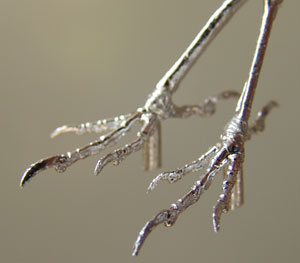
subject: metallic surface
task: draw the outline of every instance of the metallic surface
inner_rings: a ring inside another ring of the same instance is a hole
[[[189,192],[179,199],[167,209],[163,210],[156,215],[153,219],[149,220],[139,234],[134,246],[133,256],[137,256],[147,237],[156,226],[163,223],[167,226],[172,226],[176,221],[179,215],[189,207],[197,202],[204,190],[208,189],[213,179],[220,169],[227,165],[225,178],[223,182],[223,191],[213,209],[213,223],[215,232],[218,232],[220,228],[221,215],[231,210],[232,206],[237,207],[243,202],[242,177],[242,172],[245,155],[244,145],[245,141],[250,139],[249,130],[253,131],[260,130],[247,125],[252,108],[253,99],[264,57],[274,18],[276,12],[279,5],[279,1],[275,1],[265,0],[264,13],[255,53],[254,56],[248,79],[238,102],[235,114],[231,120],[225,125],[224,132],[221,137],[221,143],[216,144],[217,151],[211,160],[206,171],[194,185]],[[262,116],[262,112],[270,112],[265,110],[273,107],[275,103],[271,102],[258,113],[258,119]],[[239,175],[238,185],[234,193],[234,200],[231,199],[233,191],[237,181]],[[157,177],[150,186],[151,190],[157,183]],[[178,169],[184,174],[184,169]],[[183,175],[176,176],[180,179]],[[255,122],[254,126],[258,124],[260,122]],[[210,153],[206,153],[204,156],[210,155]],[[162,178],[168,180],[168,176]]]
[[[65,123],[74,124],[130,112],[142,103],[157,81],[185,48],[222,0],[196,1],[89,1],[72,1],[2,0],[1,5],[1,74],[2,166],[0,199],[1,213],[0,240],[1,262],[134,262],[129,253],[138,232],[146,221],[157,211],[166,207],[185,193],[202,172],[186,176],[177,184],[161,183],[150,196],[145,194],[148,185],[160,172],[169,171],[195,160],[217,141],[224,125],[234,110],[235,101],[221,102],[215,115],[209,118],[192,117],[184,120],[169,120],[163,123],[164,168],[156,172],[143,173],[139,154],[134,154],[118,167],[107,167],[101,177],[92,176],[97,154],[69,167],[65,174],[58,174],[52,169],[45,171],[21,191],[16,185],[27,165],[41,157],[74,149],[96,139],[99,134],[87,134],[83,137],[65,134],[52,141],[47,136],[53,128]],[[182,214],[173,229],[159,228],[149,237],[138,258],[141,262],[180,262],[200,260],[210,262],[283,262],[287,259],[297,262],[299,247],[298,217],[299,181],[297,164],[299,124],[297,118],[299,66],[298,1],[285,1],[276,19],[254,102],[253,114],[269,99],[280,101],[280,109],[268,116],[266,131],[246,144],[246,158],[244,166],[246,194],[246,205],[222,219],[222,231],[214,235],[210,222],[212,207],[220,191],[222,174],[216,175],[213,184],[198,203]],[[180,104],[197,104],[212,94],[217,94],[226,88],[241,91],[251,61],[262,11],[262,0],[248,1],[205,52],[186,77],[173,100]],[[131,141],[140,122],[136,122],[133,128],[112,150]]]
[[[100,159],[97,163],[94,171],[95,175],[99,174],[107,163],[119,164],[124,158],[132,153],[141,149],[143,145],[148,139],[160,120],[171,118],[176,118],[189,117],[195,114],[202,116],[212,114],[214,111],[215,103],[220,99],[225,99],[237,96],[238,93],[233,91],[226,91],[217,96],[212,100],[206,100],[204,107],[194,105],[179,107],[172,102],[172,95],[176,90],[180,80],[184,77],[186,72],[190,68],[209,42],[215,37],[221,27],[225,25],[244,0],[226,0],[216,12],[210,18],[207,23],[180,58],[157,84],[155,90],[148,97],[144,106],[140,108],[134,113],[125,115],[129,117],[120,122],[120,118],[116,117],[108,121],[98,121],[94,123],[88,123],[88,125],[70,126],[65,125],[58,128],[52,133],[51,137],[68,132],[76,132],[80,134],[87,132],[98,132],[109,131],[97,140],[83,147],[71,152],[43,159],[33,164],[24,172],[19,185],[22,187],[40,171],[53,167],[59,172],[64,172],[66,168],[79,160],[98,153],[115,143],[128,132],[132,124],[136,121],[140,121],[143,125],[135,140],[121,148],[116,150]],[[52,160],[50,166],[48,160]],[[95,127],[90,130],[90,126]]]

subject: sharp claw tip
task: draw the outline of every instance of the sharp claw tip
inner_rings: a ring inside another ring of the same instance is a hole
[[[53,131],[50,135],[51,140],[52,139],[56,137],[59,133],[58,134],[57,130]]]
[[[58,132],[57,134],[57,129],[55,130],[50,134],[50,138],[52,139],[57,136]]]
[[[217,233],[218,233],[218,232],[220,228],[220,223],[219,219],[218,219],[216,214],[214,212],[213,217],[213,224],[214,232]]]
[[[50,135],[50,138],[54,139],[52,138],[54,138],[63,132],[67,127],[67,125],[65,125],[60,127],[59,127],[54,130]]]
[[[20,188],[23,189],[25,185],[25,184],[31,179],[27,177],[27,174],[25,174],[21,179],[19,185]]]
[[[23,174],[19,184],[19,186],[22,190],[23,189],[25,184],[27,183],[29,179],[28,176],[28,171],[29,173],[28,168]]]
[[[154,179],[150,184],[148,187],[147,192],[147,193],[152,192],[155,188],[157,186],[158,182]]]
[[[147,193],[151,192],[153,189],[153,184],[151,182],[147,189]]]
[[[139,251],[139,247],[138,249],[135,245],[134,250],[132,253],[133,258],[134,257],[138,256]]]
[[[215,221],[213,222],[214,226],[214,232],[217,233],[219,232],[220,228],[220,224]]]
[[[95,167],[94,174],[96,176],[100,173],[102,169],[100,160],[99,160],[96,165]]]
[[[25,176],[23,175],[20,181],[20,187],[23,187],[25,183]]]

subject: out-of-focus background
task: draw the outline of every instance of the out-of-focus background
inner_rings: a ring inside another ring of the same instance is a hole
[[[275,99],[281,104],[268,117],[265,131],[247,143],[245,166],[245,206],[223,217],[220,233],[214,234],[210,215],[222,187],[222,174],[218,175],[210,189],[202,196],[200,201],[183,213],[172,228],[158,227],[149,237],[137,259],[131,257],[132,246],[143,224],[160,210],[167,207],[187,192],[200,174],[191,175],[174,185],[162,183],[150,194],[146,194],[147,186],[159,172],[172,170],[197,158],[218,141],[224,125],[231,117],[236,104],[234,100],[221,102],[215,115],[208,118],[191,118],[187,120],[170,120],[163,122],[163,169],[147,173],[142,170],[141,153],[135,153],[117,167],[107,166],[99,177],[92,176],[99,155],[77,163],[62,174],[57,174],[53,169],[42,173],[22,190],[18,186],[22,173],[32,163],[43,157],[72,150],[97,138],[97,135],[77,136],[73,134],[63,135],[53,140],[48,136],[57,126],[96,120],[130,112],[143,105],[148,95],[163,75],[181,54],[217,7],[221,5],[221,0],[192,1],[156,0],[152,1],[64,0],[2,0],[0,4],[0,60],[1,172],[0,195],[0,262],[190,262],[296,262],[299,257],[300,242],[299,233],[299,97],[299,1],[284,1],[274,25],[255,99],[253,115],[269,100]],[[263,0],[248,1],[210,46],[182,83],[174,98],[177,104],[201,103],[205,97],[230,89],[241,90],[247,77],[261,20]],[[136,128],[119,146],[133,139],[137,130]]]

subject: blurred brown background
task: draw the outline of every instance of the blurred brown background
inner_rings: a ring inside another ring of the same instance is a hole
[[[233,100],[220,103],[216,114],[211,118],[163,121],[163,168],[158,171],[147,173],[142,170],[141,153],[135,153],[117,167],[107,166],[99,177],[94,177],[92,173],[99,155],[80,162],[59,175],[53,170],[46,171],[21,190],[17,187],[23,171],[32,163],[43,157],[72,150],[95,139],[97,135],[78,136],[69,134],[50,141],[48,134],[57,126],[95,120],[133,111],[142,105],[159,80],[184,50],[222,1],[218,0],[194,1],[166,1],[50,0],[0,0],[0,77],[1,85],[0,108],[1,119],[0,262],[215,262],[296,262],[299,254],[299,117],[299,1],[284,1],[273,29],[255,100],[253,115],[271,98],[280,102],[280,108],[274,110],[268,118],[265,132],[255,137],[246,145],[245,186],[246,203],[242,208],[223,217],[220,234],[214,234],[211,219],[212,208],[221,190],[222,178],[221,173],[199,202],[186,211],[172,228],[159,227],[150,235],[138,258],[131,258],[132,245],[145,222],[161,209],[165,208],[184,194],[199,176],[194,174],[174,185],[163,183],[151,194],[146,194],[147,186],[159,172],[171,170],[197,158],[217,141],[225,123],[231,118],[235,104]],[[182,83],[174,99],[178,104],[203,102],[205,97],[227,89],[241,90],[248,74],[262,13],[262,0],[248,1],[207,50]],[[122,143],[134,138],[135,129]]]

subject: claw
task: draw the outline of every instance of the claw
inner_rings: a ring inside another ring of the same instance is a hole
[[[89,156],[94,155],[100,152],[114,143],[116,143],[131,127],[135,121],[139,120],[141,114],[138,112],[133,114],[125,121],[122,120],[122,126],[114,130],[110,133],[104,136],[102,136],[97,140],[81,148],[76,149],[75,151],[64,154],[53,156],[39,161],[33,164],[25,171],[23,175],[20,183],[20,187],[23,187],[26,182],[27,182],[38,173],[46,169],[50,168],[54,166],[57,172],[65,172],[66,168],[79,160],[85,159]],[[56,134],[54,132],[54,136],[64,131],[66,132],[67,126],[63,126],[57,129],[58,133]]]
[[[115,160],[113,154],[109,154],[99,160],[96,165],[94,171],[94,175],[96,175],[97,176],[108,163],[111,162],[115,161],[115,165],[116,164],[119,164]]]
[[[220,196],[214,208],[213,217],[213,223],[215,232],[218,232],[220,228],[220,223],[222,214],[227,212],[230,210],[232,201],[231,196],[232,198],[232,191],[234,188],[236,184],[238,174],[241,172],[243,159],[241,155],[242,154],[233,154],[228,157],[229,161],[229,165],[227,168],[227,174],[225,179],[223,182],[223,192]]]
[[[137,256],[144,242],[148,236],[156,226],[162,223],[165,223],[170,217],[172,211],[170,209],[166,209],[161,211],[153,218],[147,222],[140,232],[138,237],[134,245],[133,250],[132,256]]]
[[[24,172],[20,182],[20,187],[23,188],[25,184],[41,171],[45,170],[54,166],[56,166],[56,170],[59,172],[63,172],[66,168],[65,166],[62,166],[62,162],[65,157],[62,155],[55,155],[57,156],[52,156],[48,158],[42,159],[37,162],[33,164]]]
[[[144,125],[140,131],[137,135],[137,138],[130,143],[125,145],[124,147],[117,149],[111,153],[108,154],[102,158],[98,161],[94,171],[94,175],[98,175],[107,164],[112,163],[115,165],[117,165],[129,155],[141,149],[145,143],[151,135],[158,121],[157,118],[158,117],[154,114],[150,114],[152,115],[142,117],[144,122]]]
[[[259,133],[257,132],[262,132],[265,128],[265,120],[267,116],[273,108],[278,107],[279,107],[279,104],[275,101],[271,101],[263,107],[258,113],[256,118],[254,122],[249,128],[249,133],[250,135],[255,134]]]

